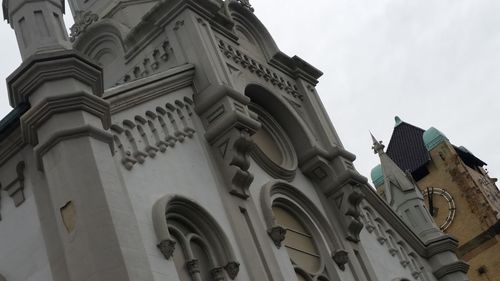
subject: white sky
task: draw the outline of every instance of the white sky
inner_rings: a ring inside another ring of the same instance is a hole
[[[358,156],[355,164],[360,172],[368,178],[371,168],[377,164],[378,160],[371,150],[370,130],[387,144],[393,129],[395,115],[399,115],[404,121],[425,129],[434,126],[446,134],[455,145],[463,145],[486,163],[493,177],[500,177],[500,129],[498,125],[500,106],[500,10],[500,0],[319,0],[311,1],[291,0],[252,0],[255,12],[274,37],[281,50],[291,56],[298,55],[325,73],[317,87],[325,106],[346,148]],[[0,35],[3,42],[0,46],[1,59],[0,77],[6,77],[21,63],[13,30],[5,23],[0,25]],[[3,78],[0,82],[0,117],[9,112],[5,83]]]

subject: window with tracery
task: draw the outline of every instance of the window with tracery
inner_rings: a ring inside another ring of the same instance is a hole
[[[238,274],[240,264],[235,260],[234,255],[227,238],[220,227],[206,211],[192,201],[179,196],[165,196],[156,202],[153,208],[153,218],[156,234],[159,240],[158,248],[167,260],[173,261],[181,281],[225,281],[234,280]]]

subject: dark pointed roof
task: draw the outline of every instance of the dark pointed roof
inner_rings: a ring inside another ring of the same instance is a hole
[[[425,167],[427,163],[431,160],[430,155],[425,145],[423,138],[425,130],[405,122],[398,117],[396,117],[396,124],[391,137],[386,153],[403,171],[409,171],[413,176],[417,180],[421,178],[427,174]],[[453,145],[454,149],[465,164],[472,168],[480,166],[481,167],[487,164],[475,156],[464,147],[460,146],[460,147]]]
[[[430,156],[424,144],[423,137],[425,130],[402,121],[401,121],[396,124],[388,146],[386,154],[404,171],[414,172],[419,168],[427,164],[430,160]]]

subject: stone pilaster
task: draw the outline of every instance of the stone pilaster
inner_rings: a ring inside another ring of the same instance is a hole
[[[102,93],[102,73],[100,68],[74,52],[66,50],[32,55],[8,79],[10,101],[13,105],[29,102],[31,107],[20,119],[24,140],[34,147],[39,169],[43,172],[47,181],[49,194],[57,229],[51,232],[57,231],[62,240],[63,256],[51,257],[53,268],[58,268],[64,263],[71,281],[96,280],[153,280],[144,247],[140,242],[139,229],[126,191],[123,186],[112,156],[112,137],[107,131],[110,125],[110,105],[100,97]],[[55,280],[66,281],[68,277],[55,275]]]

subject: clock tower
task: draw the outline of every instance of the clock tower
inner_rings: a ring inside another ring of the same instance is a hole
[[[407,171],[415,180],[423,195],[423,202],[439,228],[446,233],[456,237],[459,242],[458,255],[470,264],[469,277],[472,281],[489,280],[500,275],[500,234],[500,192],[495,184],[497,179],[490,177],[484,167],[486,164],[464,147],[455,145],[441,132],[433,127],[425,130],[405,122],[396,116],[396,124],[386,153],[403,171]],[[384,177],[383,171],[384,163],[374,168],[371,173],[372,181],[379,191],[383,189]]]

